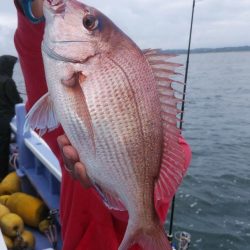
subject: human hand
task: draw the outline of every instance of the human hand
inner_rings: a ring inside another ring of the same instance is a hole
[[[69,140],[65,134],[60,136],[57,139],[58,144],[62,154],[66,170],[70,173],[73,178],[79,180],[81,184],[84,188],[88,188],[92,186],[92,184],[90,180],[87,175],[86,169],[83,163],[80,162],[79,156],[75,148],[71,145]]]

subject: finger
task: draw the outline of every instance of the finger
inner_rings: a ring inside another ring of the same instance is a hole
[[[57,139],[58,144],[61,150],[64,146],[71,144],[70,143],[70,142],[68,138],[65,134],[58,136]]]
[[[74,169],[75,177],[80,181],[81,185],[85,188],[89,188],[93,185],[87,174],[85,166],[80,162],[78,162],[74,165]]]
[[[75,148],[70,145],[67,145],[63,147],[62,150],[63,153],[66,158],[74,164],[79,161],[79,157],[77,152]]]
[[[69,146],[70,144],[70,143],[66,135],[64,134],[57,137],[57,143],[58,141],[59,148],[61,152],[61,154],[63,158],[64,163],[67,164],[69,163],[67,157],[65,157],[65,155],[64,150],[63,150],[65,146]],[[68,170],[70,170],[69,168]]]
[[[79,161],[79,157],[77,152],[71,145],[67,145],[62,148],[62,154],[66,170],[75,178],[75,171],[74,167],[75,163]]]

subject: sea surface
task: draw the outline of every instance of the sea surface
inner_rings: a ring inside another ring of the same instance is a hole
[[[235,250],[250,249],[250,52],[229,52],[223,53],[191,54],[187,87],[183,129],[183,134],[191,146],[193,155],[191,164],[187,174],[176,196],[176,201],[174,219],[174,232],[185,231],[191,234],[191,245],[189,249],[206,250]],[[182,55],[174,60],[185,63],[186,56]],[[184,73],[184,67],[180,70]]]
[[[225,53],[191,54],[190,59],[183,128],[183,135],[191,146],[193,154],[191,165],[185,178],[176,196],[173,232],[185,231],[191,234],[191,244],[189,249],[200,250],[243,250],[250,249],[250,52],[229,52]],[[18,64],[14,72],[14,77],[21,92],[25,92],[23,80],[20,75],[20,68]],[[173,60],[185,64],[186,56],[182,55]],[[178,70],[184,74],[184,66]],[[166,231],[169,228],[167,220]]]

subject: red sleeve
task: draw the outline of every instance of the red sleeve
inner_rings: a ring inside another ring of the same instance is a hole
[[[17,3],[16,2],[17,10],[18,25],[17,27],[14,38],[16,49],[19,55],[19,58],[25,81],[28,100],[26,106],[28,111],[38,99],[47,92],[47,88],[44,71],[41,53],[41,43],[43,35],[44,27],[44,23],[34,25],[27,20],[24,16]]]
[[[92,250],[117,250],[122,239],[126,228],[126,222],[122,222],[112,216],[110,212],[92,189],[84,190],[78,181],[73,180],[66,170],[62,167],[61,197],[60,198],[60,213],[62,229],[63,245],[63,250],[81,250],[85,249]],[[41,53],[41,44],[44,28],[44,23],[36,25],[29,22],[23,15],[17,4],[17,8],[18,22],[18,26],[15,35],[15,45],[18,52],[27,90],[27,95],[28,101],[26,106],[29,110],[35,102],[44,94],[47,92],[43,63]],[[59,149],[57,144],[56,139],[64,131],[60,128],[52,132],[46,134],[43,138],[48,144],[59,160],[62,166],[63,165]]]

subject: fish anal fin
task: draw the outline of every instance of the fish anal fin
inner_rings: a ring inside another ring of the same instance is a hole
[[[97,192],[106,206],[110,209],[116,210],[119,211],[125,211],[127,210],[125,206],[124,206],[122,202],[116,194],[111,194],[110,192],[106,191],[98,185],[95,183],[94,182],[94,187]]]
[[[41,136],[47,132],[47,131],[51,131],[55,129],[59,126],[59,124],[54,107],[54,105],[50,97],[49,93],[47,93],[44,95],[35,103],[26,116],[26,120],[24,126],[24,133],[28,131],[29,129],[30,128],[38,131]]]

